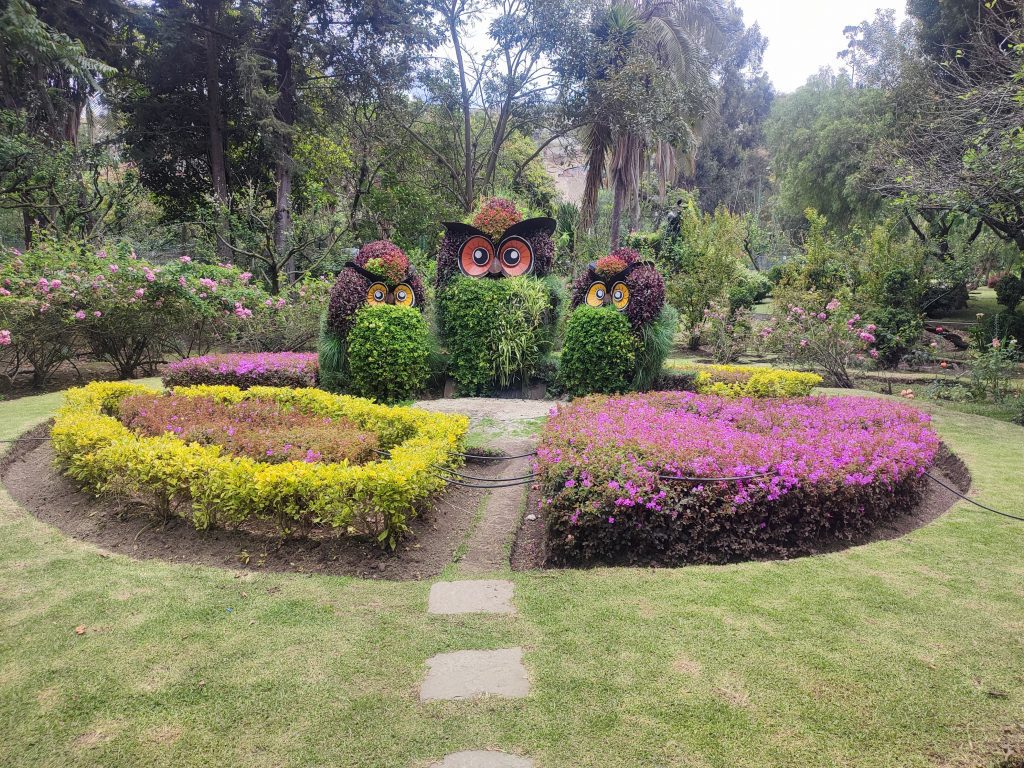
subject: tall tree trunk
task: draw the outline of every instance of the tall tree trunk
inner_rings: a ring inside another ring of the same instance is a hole
[[[475,199],[474,183],[475,179],[474,158],[474,149],[472,143],[471,100],[468,88],[465,65],[454,2],[450,7],[447,18],[450,34],[455,52],[460,81],[463,124],[463,155],[464,171],[462,200],[464,209],[467,213],[472,209]]]
[[[275,107],[275,117],[279,124],[279,130],[275,174],[276,189],[273,240],[275,259],[282,267],[286,280],[290,283],[297,281],[297,272],[294,254],[288,253],[292,225],[291,203],[293,164],[291,155],[292,147],[292,131],[296,118],[296,82],[291,50],[294,36],[294,8],[289,0],[281,0],[277,11],[280,20],[275,43],[275,51],[278,95]]]
[[[618,248],[620,244],[620,232],[623,209],[627,195],[627,191],[623,174],[616,170],[613,174],[613,205],[611,217],[610,247],[613,251]]]
[[[219,57],[219,47],[215,33],[217,26],[217,6],[220,0],[208,0],[206,10],[205,47],[206,63],[206,89],[209,155],[214,197],[218,208],[216,216],[217,241],[216,245],[218,257],[223,261],[230,260],[232,253],[227,239],[228,229],[226,220],[228,201],[228,189],[226,164],[224,148],[223,115],[220,82]]]

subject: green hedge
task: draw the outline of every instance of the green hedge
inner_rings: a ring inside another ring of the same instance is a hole
[[[329,394],[321,390],[260,387],[243,390],[230,386],[180,387],[174,393],[180,396],[210,397],[229,404],[252,398],[271,400],[302,412],[333,419],[344,418],[378,435],[380,446],[390,452],[386,458],[366,464],[332,463],[295,461],[272,464],[241,456],[222,455],[220,447],[189,444],[169,434],[152,437],[139,436],[112,416],[125,396],[153,391],[140,385],[125,383],[95,383],[68,391],[52,429],[53,449],[68,475],[92,493],[140,501],[161,513],[179,515],[199,529],[258,521],[273,521],[282,534],[313,525],[325,525],[350,535],[372,536],[380,545],[394,547],[421,503],[446,485],[434,467],[453,465],[452,452],[460,450],[469,425],[466,417],[377,404],[364,399]]]
[[[569,318],[561,357],[560,382],[569,395],[576,397],[594,393],[620,393],[629,390],[636,370],[639,345],[628,320],[623,313],[584,305],[576,309]]]
[[[462,395],[483,395],[518,384],[528,383],[535,376],[554,344],[560,308],[564,301],[564,292],[557,280],[526,277],[497,280],[459,278],[453,280],[440,295],[438,302],[438,320],[441,337],[448,354],[448,371]]]
[[[354,323],[347,340],[349,391],[355,395],[374,398],[384,402],[394,402],[410,399],[424,390],[429,374],[430,341],[427,327],[420,311],[410,307],[384,305],[363,307],[356,313]]]

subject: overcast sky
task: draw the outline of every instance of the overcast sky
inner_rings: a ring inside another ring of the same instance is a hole
[[[843,28],[874,17],[876,7],[896,9],[898,22],[904,18],[905,3],[901,0],[737,0],[747,26],[757,21],[769,42],[765,57],[765,68],[777,89],[782,92],[789,92],[800,86],[822,66],[836,63],[835,54],[847,45],[842,32]]]

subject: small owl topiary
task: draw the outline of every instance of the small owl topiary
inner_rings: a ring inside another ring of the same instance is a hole
[[[620,248],[589,265],[588,269],[574,281],[571,293],[571,306],[573,310],[585,306],[593,309],[619,312],[627,319],[636,341],[637,354],[630,380],[631,389],[648,389],[658,376],[670,349],[676,326],[676,313],[665,304],[665,288],[663,280],[654,263],[644,260],[638,252],[629,248]],[[567,335],[562,356],[564,362],[579,361],[585,359],[573,349],[574,338]],[[563,371],[563,382],[569,377],[575,382],[585,380],[578,371]],[[577,395],[581,392],[578,383],[574,388]]]
[[[353,260],[341,270],[331,290],[327,310],[322,322],[319,350],[319,372],[321,386],[332,391],[344,391],[350,389],[349,382],[348,338],[360,310],[388,306],[418,310],[417,323],[423,325],[423,333],[416,333],[416,339],[426,339],[426,324],[422,317],[425,301],[425,294],[423,284],[405,253],[391,241],[380,240],[365,244]],[[374,358],[380,361],[378,375],[386,380],[389,374],[386,363],[389,355],[383,354]]]

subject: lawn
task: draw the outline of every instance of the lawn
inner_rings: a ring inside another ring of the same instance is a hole
[[[72,541],[30,517],[0,489],[0,758],[2,766],[343,766],[350,768],[424,766],[451,751],[492,747],[533,756],[539,768],[711,766],[993,766],[1007,732],[1024,721],[1024,526],[961,504],[938,522],[901,539],[800,561],[662,570],[594,570],[514,574],[518,618],[427,616],[427,584],[240,572],[133,561]],[[947,443],[967,461],[975,477],[974,495],[1003,510],[1024,515],[1024,433],[1019,427],[926,404]],[[415,693],[428,657],[441,651],[524,645],[534,691],[527,700],[418,704]],[[58,395],[0,403],[0,439],[9,439],[52,412]]]

